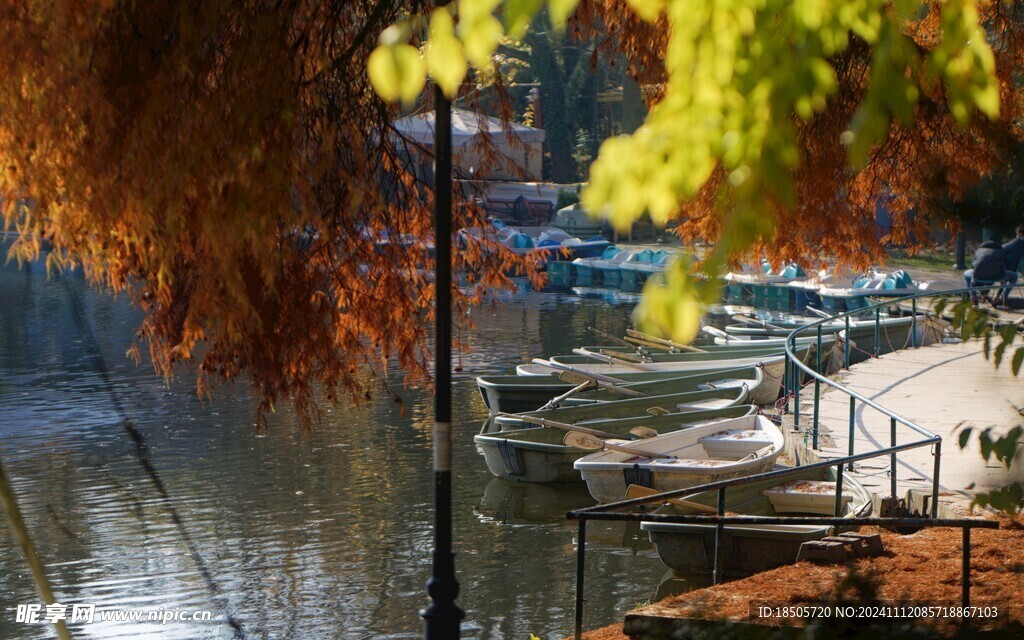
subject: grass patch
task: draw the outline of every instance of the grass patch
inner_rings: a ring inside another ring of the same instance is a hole
[[[911,255],[904,249],[891,249],[889,253],[888,266],[894,268],[900,267],[905,268],[921,268],[937,270],[950,270],[955,261],[955,252],[949,251],[923,250]]]

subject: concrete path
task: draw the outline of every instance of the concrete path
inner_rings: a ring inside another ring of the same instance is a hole
[[[1009,473],[1002,465],[993,460],[986,464],[977,445],[977,431],[989,427],[1002,434],[1024,421],[1024,376],[1015,379],[1009,370],[1009,356],[996,370],[991,360],[986,360],[980,343],[942,344],[896,352],[855,365],[837,377],[840,383],[943,438],[940,477],[941,503],[959,503],[959,512],[973,489],[982,490],[994,488],[1015,480],[1024,480],[1024,455],[1019,451]],[[823,459],[847,455],[849,442],[849,396],[834,389],[822,394],[820,409],[819,450],[807,453]],[[930,493],[934,464],[931,446],[899,453],[897,461],[897,496],[904,497],[911,489]],[[854,443],[856,454],[888,446],[890,441],[890,422],[888,417],[865,404],[856,403]],[[870,490],[881,496],[890,493],[889,458],[885,456],[855,465],[855,476]],[[808,431],[812,422],[813,388],[811,384],[801,395],[801,430]],[[912,442],[924,438],[907,427],[897,425],[897,444]],[[974,427],[976,431],[967,449],[961,450],[958,445],[958,428]]]

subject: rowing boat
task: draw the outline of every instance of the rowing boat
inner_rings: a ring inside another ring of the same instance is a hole
[[[523,376],[546,376],[561,371],[558,367],[570,366],[584,373],[594,373],[610,376],[617,376],[643,370],[650,372],[673,372],[677,375],[695,374],[716,369],[763,365],[768,384],[763,384],[759,387],[757,396],[751,399],[752,404],[769,404],[778,398],[785,373],[786,359],[784,355],[772,355],[768,356],[749,356],[740,358],[686,362],[665,362],[644,364],[640,367],[629,365],[591,362],[569,365],[554,361],[549,364],[524,364],[517,366],[516,373]],[[810,346],[797,349],[796,355],[803,362],[809,362]]]
[[[751,395],[762,397],[761,387],[765,382],[764,373],[754,366],[708,370],[688,375],[675,372],[638,372],[619,375],[614,378],[624,383],[616,386],[648,395],[694,391],[706,388],[722,388],[746,384]],[[520,412],[537,410],[555,397],[563,395],[576,387],[577,383],[563,381],[558,376],[534,376],[500,375],[477,377],[476,383],[486,406],[491,414]],[[562,406],[589,402],[621,399],[623,395],[599,388],[577,394],[566,399]]]
[[[538,376],[500,375],[478,376],[476,382],[486,407],[492,415],[502,412],[512,413],[536,410],[555,397],[563,394],[576,387],[575,383],[562,381],[557,375]],[[702,385],[729,379],[748,379],[756,382],[755,367],[748,366],[705,370],[691,374],[674,371],[656,371],[652,372],[638,371],[616,375],[615,379],[625,382],[620,386],[644,392],[644,383],[657,383],[673,380],[672,391],[681,392],[700,389]],[[755,389],[760,385],[752,383],[748,388]],[[614,395],[609,392],[609,400]],[[648,395],[656,394],[650,391]]]
[[[573,465],[581,473],[592,496],[600,502],[613,502],[624,499],[628,485],[637,484],[664,492],[764,472],[771,468],[783,450],[784,442],[783,434],[767,417],[749,415],[691,428],[630,443],[632,449],[649,452],[649,457],[642,457],[616,450],[606,450],[580,458]]]
[[[878,354],[885,354],[911,346],[919,346],[924,343],[928,331],[926,321],[920,316],[915,323],[913,316],[902,317],[880,316],[877,320],[873,318],[850,320],[849,339],[860,346],[865,352],[851,355],[851,362],[857,362],[866,358],[869,352],[874,353],[876,329],[878,336]],[[784,326],[776,329],[744,325],[727,325],[724,330],[731,335],[755,337],[784,337],[794,329]],[[839,333],[841,337],[845,337],[845,320],[832,320],[821,325],[823,334]],[[803,335],[812,335],[816,328],[806,330]],[[913,342],[911,338],[912,327],[914,331]]]
[[[792,475],[730,487],[725,493],[725,510],[740,515],[764,516],[835,515],[835,468],[818,468]],[[721,552],[723,570],[726,576],[739,577],[794,562],[801,544],[807,541],[818,540],[833,533],[835,528],[825,525],[726,525],[723,529]],[[663,563],[679,573],[707,573],[712,570],[716,526],[712,524],[689,524],[645,521],[641,523],[641,529],[648,532]],[[872,508],[871,494],[849,474],[843,477],[843,497],[840,510],[841,516],[852,519],[869,515]],[[700,510],[668,503],[654,512],[669,515],[700,515]],[[718,491],[706,491],[686,497],[686,501],[716,507]]]
[[[518,415],[542,418],[569,424],[582,423],[594,420],[604,420],[633,417],[653,413],[673,413],[729,407],[743,403],[747,398],[748,390],[744,385],[737,388],[709,389],[588,404],[527,412],[522,414],[496,416],[495,421],[504,429],[518,425],[522,426],[524,422]]]
[[[563,444],[563,432],[552,428],[540,427],[477,434],[474,438],[478,452],[483,455],[489,471],[497,477],[512,481],[537,483],[558,482],[580,482],[582,478],[572,465],[579,459],[593,451]],[[606,421],[599,423],[587,423],[587,427],[618,434],[625,439],[631,438],[630,430],[642,426],[665,433],[707,424],[710,421],[717,421],[754,414],[758,409],[752,405],[738,405],[725,408]],[[638,440],[633,444],[641,444],[645,440]]]

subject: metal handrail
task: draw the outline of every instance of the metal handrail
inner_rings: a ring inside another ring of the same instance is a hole
[[[600,517],[592,517],[592,514],[601,514],[624,508],[643,505],[652,502],[662,502],[668,499],[684,499],[695,494],[713,490],[720,490],[752,482],[777,479],[818,469],[837,466],[872,458],[891,453],[929,445],[941,440],[938,436],[928,439],[869,452],[798,466],[783,468],[757,474],[727,479],[660,493],[655,495],[596,505],[567,512],[567,519],[605,519]]]
[[[799,368],[815,380],[815,404],[814,441],[817,446],[818,404],[822,382],[849,395],[851,399],[850,455],[807,465],[714,482],[664,493],[571,511],[566,517],[580,521],[577,542],[577,580],[575,618],[575,636],[578,640],[582,633],[585,540],[587,520],[636,521],[640,520],[717,525],[713,574],[715,584],[718,579],[722,531],[725,524],[823,524],[832,526],[852,523],[887,526],[954,527],[962,528],[962,606],[970,606],[970,529],[975,528],[998,528],[998,523],[993,521],[958,519],[938,519],[937,512],[942,438],[866,397],[834,381],[805,365],[794,353],[798,332],[816,328],[818,343],[818,366],[820,370],[820,353],[823,324],[845,318],[844,363],[849,366],[850,317],[875,309],[875,356],[879,349],[880,308],[910,300],[912,304],[910,344],[915,345],[917,314],[916,302],[920,298],[933,298],[973,292],[1024,287],[1024,283],[1015,285],[993,285],[928,292],[906,296],[899,296],[858,309],[823,318],[796,328],[785,337],[784,349],[792,370],[787,365],[787,379],[794,381],[794,426],[799,426]],[[931,518],[862,518],[838,517],[844,465],[851,469],[854,462],[889,454],[892,459],[892,493],[895,498],[896,485],[895,476],[896,452],[931,445],[935,446]],[[726,488],[751,482],[804,473],[811,469],[837,467],[836,500],[836,517],[791,517],[727,516],[723,514]],[[860,454],[853,454],[853,420],[855,399],[890,417],[892,446]],[[623,513],[614,510],[685,497],[711,490],[718,490],[718,515],[691,516],[629,512]],[[896,445],[896,424],[901,424],[922,435],[925,440]]]
[[[850,449],[852,453],[854,440],[853,421],[855,400],[873,408],[890,418],[892,428],[891,443],[896,444],[895,424],[901,424],[927,438],[937,438],[934,465],[931,507],[931,518],[937,518],[941,449],[941,438],[912,421],[897,414],[874,401],[812,369],[795,356],[794,347],[801,331],[817,330],[820,351],[821,328],[824,324],[838,320],[845,320],[846,337],[844,341],[845,363],[849,367],[849,354],[846,344],[850,342],[849,321],[852,316],[875,310],[875,337],[874,352],[877,357],[879,342],[880,309],[908,301],[912,303],[912,319],[909,340],[911,346],[915,346],[917,299],[946,297],[998,289],[1017,289],[1024,287],[1024,283],[1011,285],[997,284],[926,292],[904,296],[898,296],[857,309],[818,319],[796,328],[786,336],[785,349],[787,360],[795,371],[801,370],[813,378],[815,385],[815,410],[812,437],[816,446],[818,438],[818,416],[817,405],[820,394],[820,384],[824,383],[848,395],[851,399],[851,420]],[[799,427],[799,383],[794,381],[794,426]],[[895,451],[891,472],[893,494],[895,498]],[[794,373],[790,380],[799,380],[799,373]]]

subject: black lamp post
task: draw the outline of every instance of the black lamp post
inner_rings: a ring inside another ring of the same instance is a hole
[[[452,171],[450,102],[435,85],[434,153],[435,157],[435,305],[435,423],[433,433],[433,466],[435,482],[435,543],[432,572],[426,587],[432,603],[419,614],[425,619],[425,639],[430,640],[450,640],[460,638],[460,622],[465,613],[454,603],[460,590],[455,574],[452,546],[451,427],[451,178]]]

